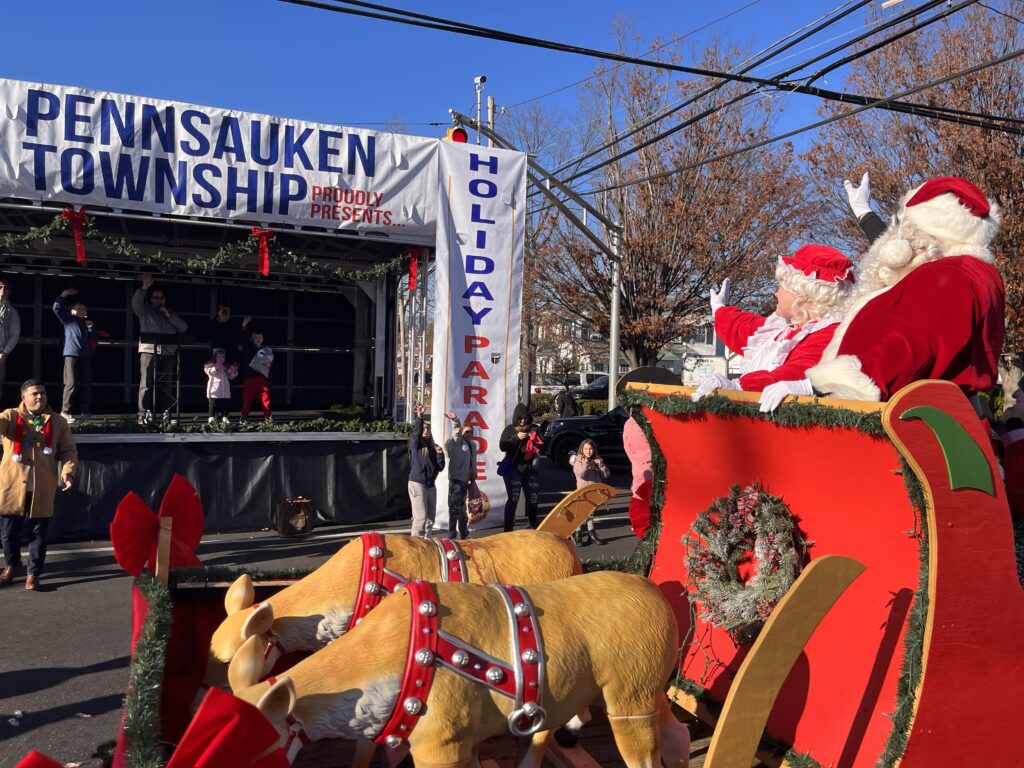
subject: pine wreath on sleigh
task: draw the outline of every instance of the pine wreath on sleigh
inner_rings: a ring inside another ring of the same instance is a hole
[[[703,621],[726,630],[737,644],[753,641],[774,608],[799,576],[804,563],[807,544],[799,533],[789,509],[781,498],[767,494],[757,483],[743,487],[733,486],[729,495],[715,500],[711,507],[698,515],[683,540],[686,550],[687,581],[692,603]],[[742,577],[741,568],[751,571],[748,578]]]

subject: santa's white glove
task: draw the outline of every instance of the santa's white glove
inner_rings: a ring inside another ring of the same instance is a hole
[[[720,308],[728,304],[729,298],[731,294],[731,279],[725,278],[722,283],[720,288],[716,290],[713,286],[709,293],[709,298],[712,315]]]
[[[696,401],[711,394],[720,389],[725,390],[741,390],[738,380],[729,379],[727,376],[717,373],[706,376],[700,383],[695,392],[691,394],[691,400]]]
[[[862,177],[861,182],[859,186],[854,186],[849,179],[844,180],[843,184],[847,194],[850,207],[855,216],[859,219],[868,213],[873,212],[870,206],[871,198],[869,173],[865,172]]]
[[[813,396],[813,390],[809,379],[800,380],[780,381],[765,387],[759,400],[761,412],[766,413],[773,411],[790,395],[797,396]]]

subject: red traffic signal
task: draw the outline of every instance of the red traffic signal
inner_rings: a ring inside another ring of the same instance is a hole
[[[447,130],[444,140],[456,143],[468,143],[469,138],[468,133],[466,130],[460,127],[452,127]]]

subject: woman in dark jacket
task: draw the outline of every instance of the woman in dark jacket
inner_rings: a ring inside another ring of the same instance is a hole
[[[426,538],[431,538],[436,511],[436,495],[435,480],[445,465],[445,457],[440,447],[433,441],[429,422],[423,421],[424,408],[421,402],[416,404],[416,417],[408,444],[411,466],[408,487],[412,508],[412,519],[411,536]]]
[[[519,498],[524,486],[526,490],[525,502],[527,519],[531,528],[536,528],[538,524],[537,518],[539,482],[533,467],[536,446],[531,444],[536,433],[531,427],[531,415],[527,406],[521,403],[515,407],[511,424],[504,429],[500,437],[499,446],[505,453],[505,461],[509,468],[504,476],[507,498],[504,513],[504,528],[505,532],[513,530],[515,514]]]

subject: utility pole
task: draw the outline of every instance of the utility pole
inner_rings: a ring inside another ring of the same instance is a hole
[[[487,124],[490,131],[493,135],[494,128],[495,108],[495,102],[493,96],[488,95],[487,100]],[[487,144],[488,148],[493,148],[494,144],[493,139],[489,134]]]
[[[478,145],[481,143],[481,133],[480,129],[481,121],[481,101],[483,86],[487,79],[485,75],[480,75],[474,78],[476,102],[476,124],[477,128],[476,141]]]

